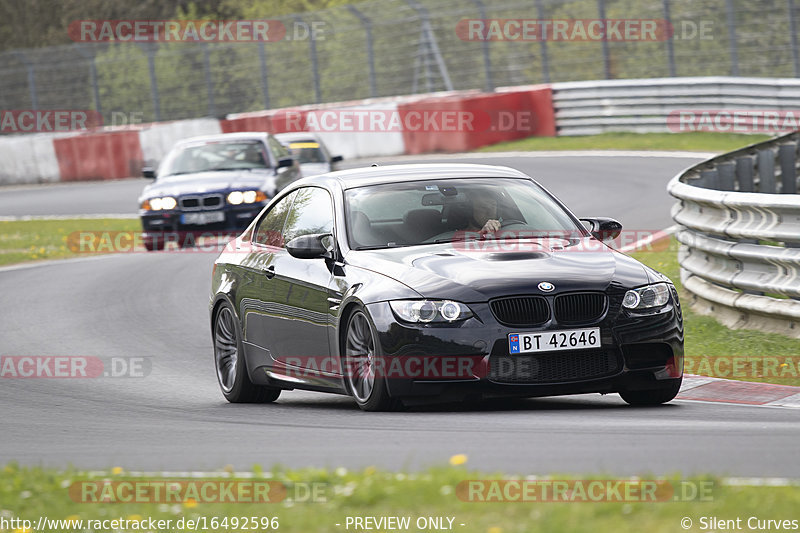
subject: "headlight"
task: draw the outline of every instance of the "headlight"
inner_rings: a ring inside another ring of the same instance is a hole
[[[628,309],[639,310],[653,308],[665,305],[669,300],[669,289],[666,283],[659,283],[627,291],[623,299],[622,306]]]
[[[412,300],[404,301],[391,301],[390,306],[397,317],[404,321],[415,323],[448,322],[452,323],[460,320],[464,320],[472,316],[471,310],[466,305],[452,301]]]
[[[243,203],[247,204],[265,201],[267,198],[265,192],[258,190],[248,190],[246,191],[234,191],[228,194],[227,199],[228,203],[235,205],[239,205]]]
[[[158,198],[152,198],[141,203],[141,208],[147,210],[169,210],[173,209],[177,206],[177,202],[175,198],[171,197],[162,197]]]

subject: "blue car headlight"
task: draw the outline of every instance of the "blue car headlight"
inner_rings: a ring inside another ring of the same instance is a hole
[[[670,291],[667,283],[659,283],[627,291],[623,299],[622,306],[631,310],[644,310],[659,307],[665,305],[669,300]]]
[[[472,317],[473,315],[469,307],[464,304],[458,302],[447,300],[442,301],[434,300],[400,300],[389,302],[392,310],[397,317],[405,322],[418,323],[446,322],[451,323],[466,319]]]

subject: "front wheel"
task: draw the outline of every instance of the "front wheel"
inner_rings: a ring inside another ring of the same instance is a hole
[[[250,381],[247,371],[241,339],[241,331],[234,313],[229,304],[224,302],[214,318],[213,337],[215,367],[219,385],[225,398],[232,403],[266,403],[275,401],[280,395],[281,390],[276,388],[255,385]]]
[[[380,355],[377,349],[376,338],[371,324],[365,312],[359,309],[353,312],[348,319],[343,349],[345,378],[348,390],[361,409],[365,411],[385,411],[394,410],[399,403],[390,397],[383,374],[379,368],[378,359]]]
[[[658,405],[669,402],[675,398],[680,390],[682,382],[682,378],[673,380],[669,387],[665,388],[645,390],[627,391],[622,391],[619,393],[624,401],[633,406],[651,406]]]

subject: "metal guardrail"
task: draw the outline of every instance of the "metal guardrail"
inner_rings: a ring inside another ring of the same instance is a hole
[[[800,165],[800,132],[795,132],[707,160],[684,171],[670,181],[667,191],[680,201],[673,207],[672,217],[679,226],[676,237],[680,243],[679,258],[682,285],[690,292],[693,306],[702,313],[714,315],[728,326],[768,330],[800,338],[800,196],[798,192],[798,169]]]
[[[678,111],[698,112],[723,109],[741,111],[759,111],[800,110],[800,79],[780,78],[750,78],[713,76],[701,77],[583,81],[552,84],[554,105],[558,135],[590,135],[612,131],[661,132],[669,131],[670,122],[677,126],[674,113]]]

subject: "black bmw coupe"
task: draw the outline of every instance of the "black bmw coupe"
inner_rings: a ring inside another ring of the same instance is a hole
[[[683,322],[677,293],[669,278],[604,244],[621,233],[621,226],[611,218],[577,219],[562,203],[530,177],[512,168],[482,165],[430,164],[353,169],[300,180],[281,191],[238,238],[230,243],[215,262],[212,280],[210,315],[216,373],[225,398],[232,402],[271,402],[284,390],[301,389],[351,395],[362,409],[373,411],[436,401],[458,402],[493,397],[528,397],[588,393],[618,393],[631,405],[654,405],[671,401],[679,391],[683,372]]]

